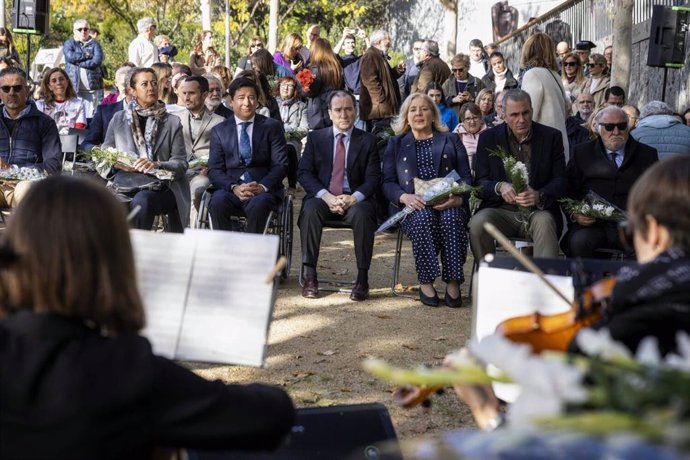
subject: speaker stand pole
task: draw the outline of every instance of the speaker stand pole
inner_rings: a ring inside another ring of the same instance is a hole
[[[664,102],[665,102],[666,87],[667,81],[668,67],[664,67],[664,73],[662,86],[662,90],[661,101]]]

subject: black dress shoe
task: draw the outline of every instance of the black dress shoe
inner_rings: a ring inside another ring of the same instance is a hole
[[[354,301],[363,301],[368,299],[369,295],[369,288],[368,284],[360,283],[356,283],[353,288],[350,295],[350,299]]]
[[[310,277],[304,279],[304,284],[302,290],[302,296],[306,298],[316,298],[318,295],[318,282],[316,278]]]
[[[420,299],[423,304],[427,306],[434,307],[438,307],[440,302],[437,294],[435,291],[433,296],[428,296],[424,293],[422,289],[420,287],[419,295],[420,293]]]
[[[449,295],[447,288],[446,289],[444,299],[446,306],[450,307],[451,308],[459,308],[463,306],[462,298],[460,293],[459,293],[457,298],[454,298]]]

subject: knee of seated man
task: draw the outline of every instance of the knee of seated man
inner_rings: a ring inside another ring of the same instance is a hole
[[[552,215],[547,211],[537,211],[530,217],[530,226],[533,230],[539,228],[545,228],[552,227],[555,231],[556,224],[554,219]]]

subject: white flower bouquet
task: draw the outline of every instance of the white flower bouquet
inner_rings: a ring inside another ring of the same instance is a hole
[[[90,152],[93,161],[95,162],[97,170],[101,170],[114,167],[119,166],[126,170],[134,170],[134,163],[140,158],[136,155],[128,152],[121,151],[112,147],[100,148],[102,147],[94,147]],[[155,169],[147,174],[154,176],[160,180],[172,180],[174,176],[173,172],[161,169]]]
[[[624,434],[671,447],[685,453],[690,451],[690,337],[681,331],[676,338],[678,353],[661,358],[655,337],[648,337],[642,341],[635,357],[623,345],[612,340],[607,330],[582,329],[577,337],[578,345],[588,356],[575,356],[560,352],[551,352],[533,355],[528,344],[516,344],[497,334],[484,338],[481,342],[471,341],[467,348],[446,358],[447,367],[436,369],[402,369],[371,357],[363,363],[364,369],[380,379],[401,385],[441,387],[459,384],[484,385],[488,382],[514,382],[520,386],[520,394],[507,411],[508,428],[576,432],[595,437]],[[487,372],[488,364],[497,367],[499,372]]]
[[[194,160],[189,161],[189,169],[191,169],[203,167],[207,167],[208,165],[208,156],[201,156],[203,157],[192,159]]]
[[[425,182],[415,178],[415,192],[420,195],[425,202],[426,206],[435,206],[444,202],[452,195],[459,195],[469,193],[469,203],[471,208],[477,208],[479,200],[478,195],[479,191],[479,187],[473,187],[463,182],[458,183],[460,177],[456,171],[452,171],[445,177],[432,180],[427,182],[428,187],[419,187]],[[403,220],[408,215],[415,211],[412,207],[407,207],[392,216],[377,229],[377,232],[382,232]]]
[[[495,150],[489,150],[490,154],[497,157],[502,161],[508,180],[511,184],[517,195],[527,190],[529,186],[529,175],[526,165],[505,151],[502,146],[498,146]],[[522,223],[526,231],[529,221],[529,217],[531,213],[530,209],[526,207],[517,205],[519,214],[518,221]]]
[[[23,181],[33,181],[40,180],[48,176],[45,171],[29,166],[23,166],[11,165],[10,167],[2,170],[0,170],[0,180],[7,182],[8,181],[16,182]]]
[[[574,214],[579,214],[597,219],[614,222],[620,222],[626,219],[626,213],[622,210],[609,202],[593,191],[589,191],[583,200],[577,200],[564,198],[559,201],[567,215]]]

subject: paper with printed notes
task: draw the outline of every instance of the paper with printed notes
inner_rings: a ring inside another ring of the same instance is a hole
[[[131,230],[139,286],[146,312],[146,327],[141,333],[151,341],[155,353],[172,359],[192,361],[259,366],[264,366],[269,326],[275,301],[275,283],[266,283],[266,277],[272,270],[277,260],[279,238],[274,235],[262,235],[233,232],[188,229],[185,234],[178,234]]]

